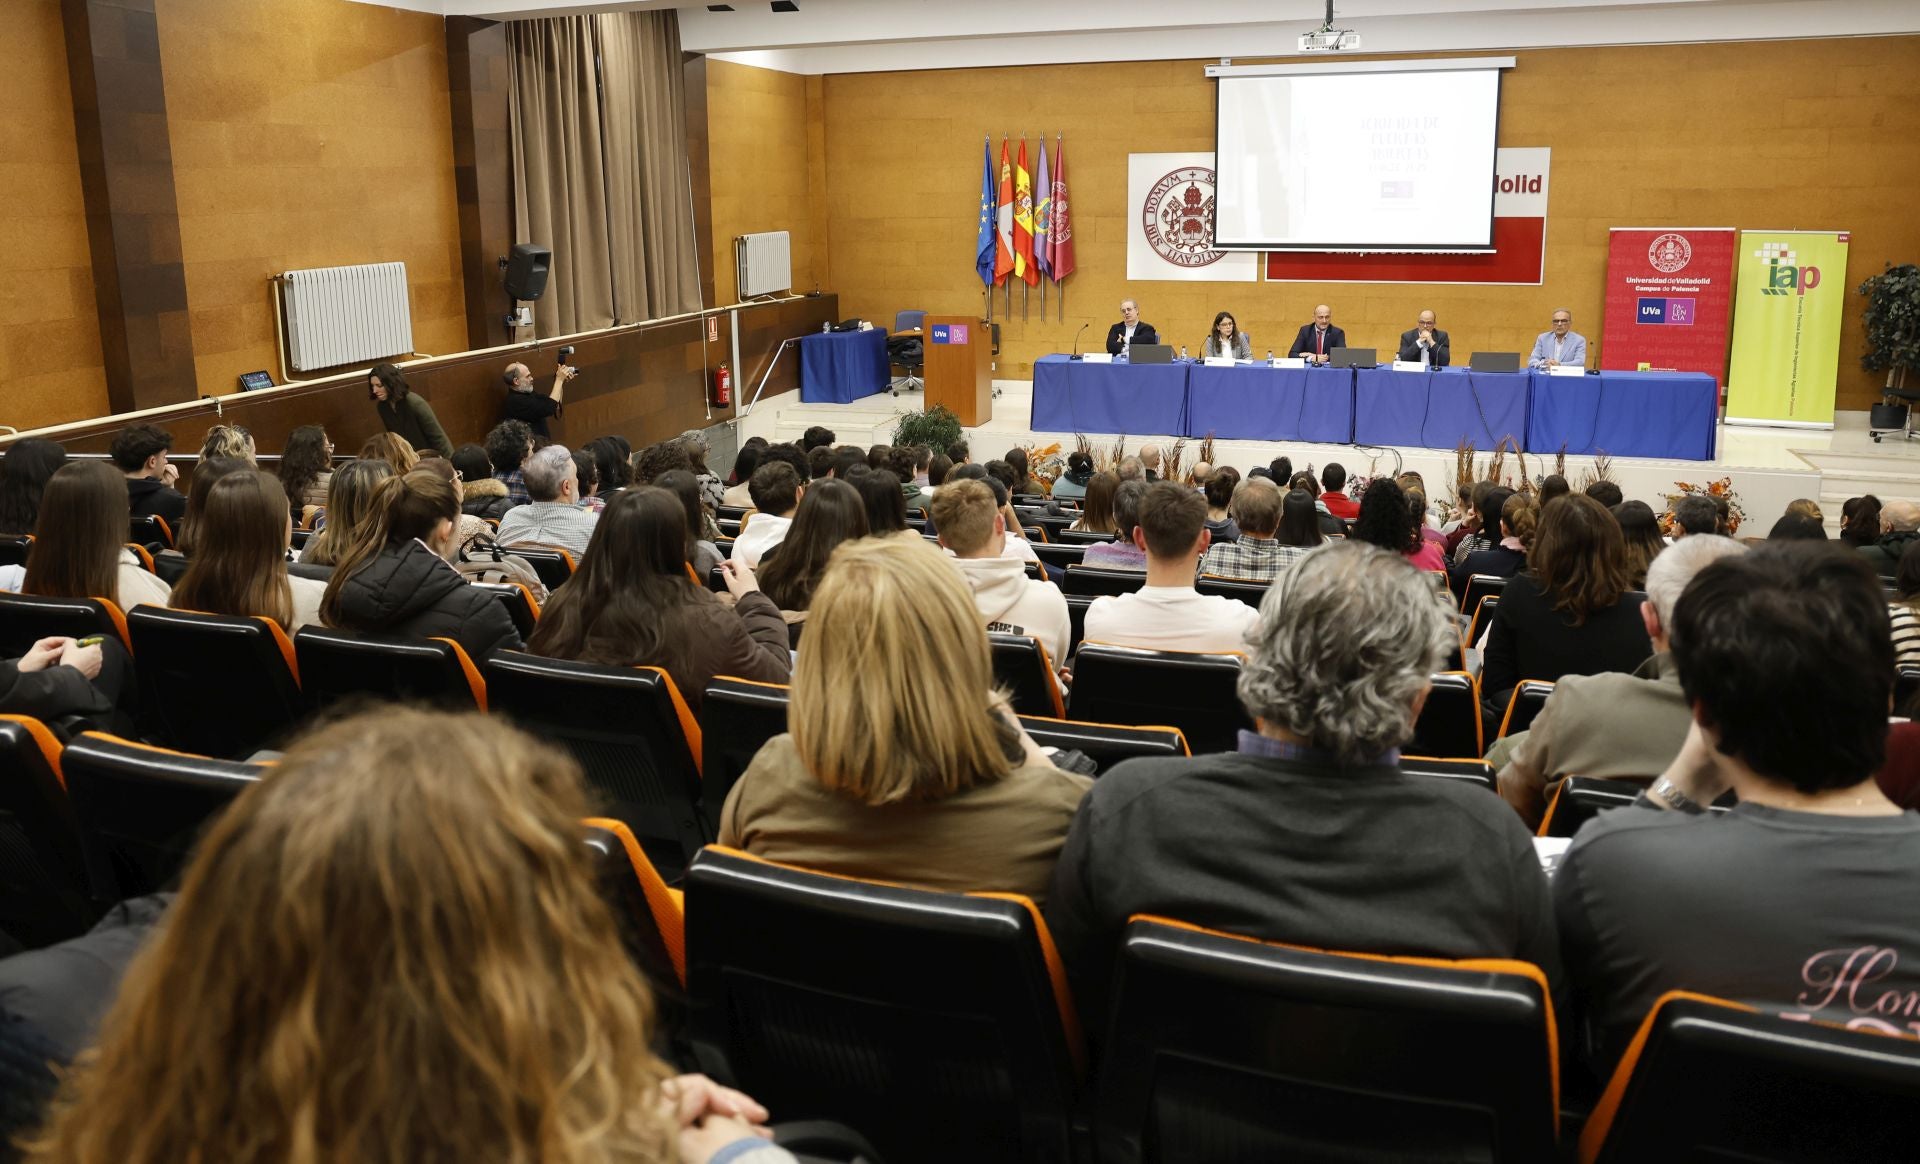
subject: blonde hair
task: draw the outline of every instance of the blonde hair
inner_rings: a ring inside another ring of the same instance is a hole
[[[797,752],[810,773],[823,786],[871,805],[938,799],[1005,778],[1013,768],[1008,749],[1013,731],[997,710],[990,653],[982,619],[962,578],[945,556],[922,541],[867,538],[843,543],[834,553],[811,602],[806,643],[794,668],[789,722]]]
[[[994,519],[998,514],[992,491],[983,481],[963,479],[941,486],[928,506],[929,515],[944,542],[958,554],[971,554],[986,548],[994,537]]]
[[[130,967],[96,1047],[77,1060],[29,1159],[94,1164],[220,1161],[230,1164],[309,1164],[417,1160],[580,1163],[673,1158],[671,1131],[656,1102],[668,1069],[648,1052],[651,999],[595,889],[579,825],[586,799],[573,761],[490,718],[390,709],[328,725],[299,741],[273,771],[237,799],[200,844],[168,919]]]
[[[217,459],[228,459],[246,461],[250,467],[257,467],[255,441],[247,429],[236,425],[220,424],[210,427],[204,439],[200,457],[201,462]]]
[[[419,457],[411,443],[397,433],[384,431],[369,438],[363,445],[359,453],[359,459],[383,460],[392,466],[397,474],[404,475],[416,467]]]
[[[1824,521],[1824,515],[1816,502],[1810,499],[1801,498],[1790,501],[1785,509],[1785,514],[1808,517],[1816,521]]]

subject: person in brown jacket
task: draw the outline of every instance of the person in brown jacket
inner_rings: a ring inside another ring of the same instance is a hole
[[[692,578],[687,566],[687,513],[679,497],[651,485],[625,488],[603,511],[574,576],[553,594],[527,647],[532,653],[560,659],[620,666],[656,666],[666,671],[690,707],[699,707],[707,683],[717,674],[784,684],[792,673],[787,626],[777,606],[759,591],[752,569],[739,562],[721,563],[726,583],[737,602],[731,608]]]

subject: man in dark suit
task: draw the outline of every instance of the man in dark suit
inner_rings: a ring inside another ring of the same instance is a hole
[[[1429,308],[1420,312],[1416,328],[1401,334],[1397,360],[1409,362],[1421,362],[1433,367],[1447,367],[1450,360],[1450,340],[1447,332],[1436,328],[1436,314]]]
[[[1303,357],[1312,363],[1327,364],[1333,349],[1347,347],[1343,330],[1331,325],[1331,310],[1328,305],[1322,304],[1315,307],[1313,323],[1302,326],[1288,354],[1290,358]]]
[[[1156,345],[1160,342],[1153,326],[1141,321],[1137,303],[1130,299],[1121,301],[1122,321],[1112,325],[1107,338],[1106,347],[1109,354],[1117,356],[1131,344]]]

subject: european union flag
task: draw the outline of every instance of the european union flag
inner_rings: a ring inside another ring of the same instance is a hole
[[[996,259],[996,233],[997,193],[989,140],[983,139],[983,173],[979,213],[976,265],[976,272],[986,287],[992,288]]]

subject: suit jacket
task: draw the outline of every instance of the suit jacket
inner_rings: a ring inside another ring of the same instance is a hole
[[[1586,342],[1585,337],[1570,330],[1566,335],[1563,353],[1558,362],[1563,365],[1584,365],[1586,361]],[[1555,336],[1551,330],[1539,334],[1529,359],[1529,365],[1539,365],[1552,357]]]
[[[1447,332],[1436,328],[1433,332],[1433,345],[1430,351],[1430,365],[1434,367],[1447,367],[1450,362],[1450,338]],[[1402,333],[1397,358],[1403,361],[1418,362],[1421,357],[1418,341],[1419,329],[1415,328]]]
[[[1137,323],[1132,340],[1133,344],[1154,345],[1160,343],[1156,330],[1151,324],[1142,321]],[[1109,354],[1117,355],[1122,351],[1125,326],[1124,321],[1112,325],[1107,338],[1106,347]]]
[[[1306,354],[1313,354],[1316,350],[1315,326],[1310,323],[1301,327],[1297,337],[1288,354],[1288,358],[1296,358]],[[1328,355],[1335,349],[1347,346],[1344,331],[1337,326],[1329,325],[1325,339],[1324,350]]]

